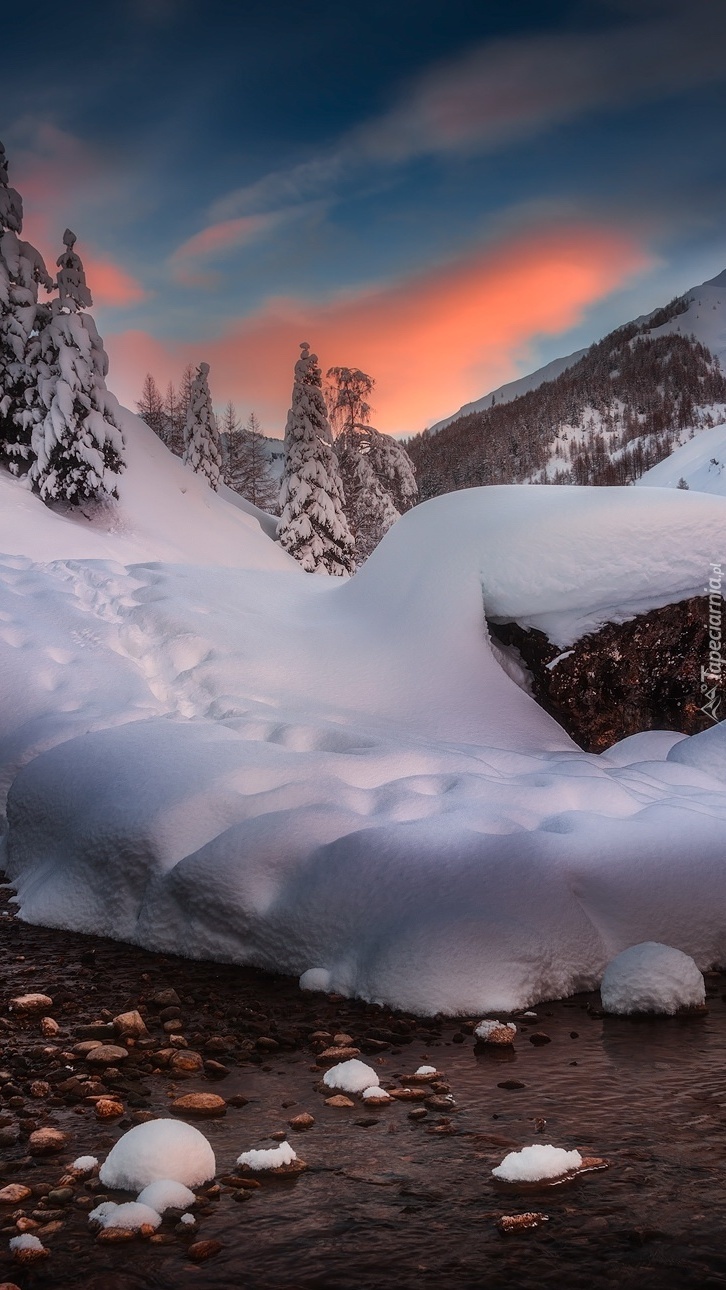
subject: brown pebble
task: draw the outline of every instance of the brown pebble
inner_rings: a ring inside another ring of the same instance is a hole
[[[28,1148],[31,1155],[40,1155],[51,1154],[64,1149],[69,1141],[69,1135],[56,1129],[50,1128],[40,1128],[30,1134]]]
[[[40,1028],[43,1036],[49,1038],[57,1036],[60,1031],[60,1027],[57,1021],[53,1018],[49,1016],[44,1016],[40,1022]]]
[[[20,1287],[17,1286],[16,1283],[6,1282],[2,1282],[0,1285],[0,1290],[20,1290]]]
[[[347,1047],[353,1045],[353,1036],[345,1033],[334,1034],[333,1041],[334,1046],[339,1047]]]
[[[39,1248],[13,1248],[13,1255],[14,1261],[21,1264],[32,1264],[41,1261],[49,1256],[50,1251],[44,1247]]]
[[[274,1052],[278,1050],[280,1046],[276,1040],[269,1036],[262,1036],[257,1039],[256,1044],[257,1049],[261,1052]]]
[[[428,1089],[423,1086],[418,1088],[401,1088],[388,1090],[390,1097],[396,1100],[409,1101],[420,1101],[429,1098],[430,1094]]]
[[[361,1050],[358,1048],[349,1046],[347,1047],[331,1047],[327,1048],[317,1055],[316,1062],[323,1063],[343,1062],[360,1056]]]
[[[134,1239],[135,1235],[134,1231],[127,1229],[118,1227],[102,1228],[96,1238],[99,1243],[110,1244],[127,1242]]]
[[[496,1225],[500,1232],[504,1234],[537,1228],[548,1221],[548,1216],[542,1213],[534,1212],[526,1212],[518,1215],[504,1215],[498,1219]]]
[[[162,1245],[169,1245],[176,1244],[174,1236],[170,1233],[156,1233],[149,1237],[149,1244]]]
[[[407,1113],[409,1119],[413,1121],[418,1121],[427,1118],[428,1113],[425,1107],[418,1107],[411,1110]]]
[[[189,1246],[187,1252],[189,1258],[196,1262],[202,1262],[219,1253],[223,1247],[221,1242],[212,1239],[196,1242]]]
[[[144,1038],[148,1037],[148,1031],[143,1018],[137,1010],[133,1010],[118,1015],[113,1018],[113,1025],[118,1035],[125,1036],[130,1036],[136,1038]]]
[[[98,1119],[103,1120],[118,1118],[124,1114],[124,1105],[120,1101],[109,1098],[99,1098],[95,1103],[95,1114]]]
[[[551,1037],[543,1032],[533,1032],[529,1037],[529,1042],[536,1046],[543,1046],[551,1042]]]
[[[305,1130],[311,1128],[315,1123],[314,1117],[308,1113],[302,1113],[292,1117],[288,1122],[289,1126],[296,1130]]]
[[[89,1064],[109,1067],[128,1058],[128,1050],[117,1045],[107,1044],[101,1044],[92,1048],[86,1055],[86,1062]]]
[[[19,1204],[32,1195],[31,1188],[22,1184],[12,1183],[4,1187],[0,1191],[0,1204]]]
[[[170,1109],[175,1115],[199,1118],[225,1116],[227,1108],[226,1100],[215,1094],[201,1092],[203,1093],[191,1093],[175,1099],[170,1105]]]
[[[355,1107],[355,1103],[347,1097],[341,1094],[338,1094],[325,1099],[325,1103],[326,1105],[338,1108],[351,1108]]]
[[[47,1081],[39,1080],[35,1080],[30,1084],[29,1091],[30,1096],[37,1099],[44,1099],[50,1096],[51,1090],[51,1086]]]
[[[44,994],[38,993],[30,993],[12,998],[9,1003],[9,1010],[23,1013],[46,1012],[53,1004],[53,999]]]
[[[172,1050],[173,1054],[169,1062],[169,1068],[176,1075],[185,1075],[198,1073],[202,1071],[204,1063],[201,1055],[197,1052],[186,1049],[180,1049],[178,1050]]]

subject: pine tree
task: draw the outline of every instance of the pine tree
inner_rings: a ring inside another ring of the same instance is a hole
[[[58,298],[53,301],[39,336],[41,375],[39,390],[46,417],[33,428],[32,448],[35,458],[29,474],[34,487],[45,501],[62,500],[76,505],[85,500],[117,496],[116,477],[124,468],[124,439],[116,416],[117,403],[105,386],[109,362],[92,318],[81,311],[93,303],[80,258],[74,250],[76,236],[68,229],[64,235],[64,250],[58,260]]]
[[[279,489],[273,477],[270,463],[259,421],[254,412],[250,413],[245,428],[240,427],[232,404],[228,404],[223,420],[227,450],[225,482],[238,493],[259,508],[269,513],[275,513],[277,506]],[[233,423],[229,419],[230,409],[233,415]]]
[[[316,355],[310,353],[308,343],[302,343],[300,357],[296,364],[291,406],[287,420],[285,438],[285,465],[280,499],[281,513],[277,531],[280,544],[308,571],[343,575],[354,570],[354,542],[343,511],[344,500],[322,388],[322,378]]]
[[[43,414],[38,395],[38,375],[39,351],[37,329],[47,314],[48,306],[38,304],[38,284],[50,291],[54,285],[40,254],[31,244],[21,239],[23,216],[22,200],[16,190],[9,187],[6,154],[0,142],[0,459],[15,474],[25,473],[31,464],[33,426]]]
[[[356,558],[359,565],[365,561],[400,514],[394,504],[390,493],[382,484],[376,472],[371,448],[372,440],[379,433],[370,427],[356,426],[356,428],[344,430],[334,442],[346,499],[346,516],[355,541]]]
[[[153,374],[147,373],[142,389],[141,397],[137,402],[136,406],[138,414],[145,422],[162,440],[166,442],[165,434],[166,420],[164,412],[164,403]]]
[[[184,463],[203,476],[214,490],[218,490],[221,474],[221,450],[218,430],[212,404],[208,382],[209,364],[201,363],[192,384],[185,429],[185,440]]]

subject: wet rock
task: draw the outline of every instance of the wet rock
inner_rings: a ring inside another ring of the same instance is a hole
[[[424,1087],[411,1088],[405,1087],[404,1088],[390,1089],[388,1091],[390,1097],[396,1100],[407,1101],[422,1101],[429,1097],[429,1090]]]
[[[149,1001],[156,1006],[160,1008],[165,1008],[174,1005],[178,1006],[181,1002],[179,996],[173,988],[165,988],[158,990],[151,995]]]
[[[325,1105],[340,1108],[354,1108],[355,1104],[351,1099],[341,1094],[337,1094],[325,1099]]]
[[[14,1146],[18,1141],[20,1137],[20,1128],[16,1125],[8,1125],[0,1128],[0,1148],[8,1148]]]
[[[137,1010],[132,1010],[118,1015],[113,1018],[113,1026],[116,1034],[126,1037],[145,1038],[149,1035],[143,1018]]]
[[[39,993],[28,993],[11,999],[9,1005],[9,1010],[23,1014],[31,1014],[40,1012],[44,1013],[53,1006],[53,1000],[47,995]]]
[[[163,1022],[163,1029],[166,1034],[173,1035],[183,1031],[183,1021],[179,1018],[174,1018]]]
[[[280,1046],[278,1041],[269,1036],[260,1036],[256,1042],[256,1048],[261,1052],[274,1052],[278,1050]]]
[[[333,1038],[333,1045],[336,1047],[349,1047],[354,1045],[353,1036],[345,1033],[336,1033]]]
[[[237,1108],[241,1108],[247,1105],[250,1100],[241,1094],[236,1094],[231,1096],[227,1099],[228,1105]]]
[[[159,1014],[159,1019],[163,1024],[171,1020],[179,1020],[181,1017],[181,1008],[177,1005],[172,1005],[161,1010]]]
[[[0,1189],[0,1204],[19,1204],[29,1198],[32,1194],[31,1188],[22,1184],[12,1184],[12,1183]]]
[[[229,1068],[223,1064],[214,1060],[208,1059],[204,1061],[204,1070],[206,1075],[212,1079],[221,1079],[230,1074]]]
[[[70,1187],[58,1187],[51,1190],[48,1194],[47,1199],[50,1204],[55,1205],[65,1206],[73,1202],[74,1196],[74,1190]]]
[[[54,1128],[47,1127],[35,1130],[30,1134],[28,1149],[31,1155],[41,1155],[52,1154],[65,1149],[70,1139],[70,1135]]]
[[[543,1032],[533,1032],[529,1037],[529,1042],[535,1046],[543,1046],[551,1042],[551,1037]]]
[[[190,1049],[172,1050],[172,1055],[168,1064],[171,1071],[177,1076],[183,1077],[199,1073],[203,1070],[204,1064],[201,1054]]]
[[[92,1039],[100,1042],[109,1041],[113,1039],[116,1033],[113,1024],[99,1020],[95,1021],[95,1022],[77,1027],[76,1031],[79,1040],[83,1041]]]
[[[355,1058],[360,1056],[361,1049],[355,1047],[329,1047],[325,1049],[317,1055],[316,1061],[320,1064],[341,1062]]]
[[[51,1086],[47,1081],[39,1080],[34,1080],[29,1087],[29,1092],[30,1096],[36,1099],[44,1099],[50,1096],[51,1092]]]
[[[123,1103],[115,1099],[101,1097],[95,1103],[95,1115],[100,1120],[106,1120],[118,1118],[123,1115],[125,1109]]]
[[[548,1215],[536,1212],[527,1212],[517,1215],[503,1215],[497,1221],[496,1225],[501,1234],[509,1234],[534,1229],[549,1221]]]
[[[136,1234],[135,1231],[119,1227],[108,1227],[100,1230],[96,1238],[97,1242],[103,1244],[115,1244],[127,1242],[133,1240]]]
[[[425,1107],[415,1107],[407,1113],[409,1119],[413,1121],[419,1121],[427,1118],[428,1112]]]
[[[57,1021],[52,1016],[45,1016],[41,1018],[40,1025],[41,1032],[44,1037],[51,1038],[57,1036],[60,1032],[60,1027]]]
[[[14,1248],[12,1253],[14,1261],[22,1265],[27,1265],[34,1264],[49,1257],[50,1251],[40,1244],[29,1247]]]
[[[515,1079],[510,1079],[499,1082],[496,1087],[511,1091],[524,1089],[526,1086],[523,1082]]]
[[[201,1092],[188,1094],[175,1099],[170,1106],[170,1110],[176,1115],[194,1118],[204,1118],[225,1116],[227,1108],[226,1100],[215,1094]]]
[[[312,1127],[315,1123],[314,1117],[308,1113],[301,1113],[292,1117],[288,1122],[289,1126],[297,1131],[306,1130]]]
[[[516,1026],[510,1023],[502,1023],[498,1021],[485,1020],[479,1023],[474,1030],[474,1036],[478,1044],[483,1044],[497,1046],[510,1046],[514,1044],[516,1036]]]
[[[219,1253],[223,1248],[222,1243],[216,1240],[207,1240],[196,1242],[189,1246],[187,1252],[188,1257],[195,1262],[203,1262]]]
[[[117,1063],[127,1060],[128,1056],[128,1050],[117,1045],[105,1044],[101,1044],[87,1053],[85,1059],[88,1064],[108,1067],[113,1066]]]

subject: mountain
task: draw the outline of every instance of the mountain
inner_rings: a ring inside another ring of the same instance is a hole
[[[481,484],[513,482],[599,484],[630,484],[703,430],[726,420],[726,271],[666,305],[614,331],[587,350],[557,360],[529,376],[500,388],[412,440],[407,446],[416,466],[421,497]]]
[[[705,430],[676,450],[672,454],[649,470],[636,482],[638,486],[663,487],[687,487],[696,491],[726,496],[726,423],[709,430]]]

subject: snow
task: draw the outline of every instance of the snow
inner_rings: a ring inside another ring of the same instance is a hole
[[[242,1153],[237,1160],[237,1165],[246,1166],[254,1172],[262,1172],[277,1169],[293,1163],[297,1160],[297,1156],[291,1145],[284,1140],[278,1147],[270,1149],[255,1149]]]
[[[422,1065],[416,1070],[415,1075],[420,1076],[434,1075],[437,1073],[436,1068],[428,1065]]]
[[[579,1168],[583,1159],[577,1150],[567,1150],[549,1145],[535,1144],[514,1152],[510,1152],[498,1166],[492,1170],[493,1175],[500,1180],[513,1183],[522,1182],[536,1182],[559,1178]]]
[[[162,1220],[159,1212],[145,1203],[129,1202],[118,1205],[111,1202],[104,1202],[89,1213],[89,1222],[104,1228],[119,1228],[135,1231],[146,1225],[156,1228],[160,1226]]]
[[[689,488],[696,491],[726,496],[726,424],[720,424],[710,429],[703,430],[649,470],[636,481],[636,486],[677,488],[683,479]]]
[[[124,1134],[111,1150],[99,1173],[100,1182],[106,1187],[137,1192],[154,1182],[173,1180],[189,1188],[200,1185],[213,1177],[216,1171],[214,1154],[208,1141],[200,1131],[188,1124],[168,1119],[157,1119],[135,1126]]]
[[[476,1038],[484,1041],[488,1040],[495,1031],[504,1030],[511,1032],[512,1040],[516,1034],[517,1028],[513,1023],[503,1023],[498,1020],[483,1020],[475,1027],[474,1034]]]
[[[576,363],[587,353],[587,349],[581,349],[567,356],[555,359],[533,372],[501,386],[478,399],[464,405],[452,415],[439,421],[430,427],[430,434],[438,432],[459,418],[489,408],[494,404],[509,402],[538,387],[546,381],[551,381]]]
[[[81,1156],[74,1160],[71,1167],[80,1173],[91,1173],[98,1165],[98,1159],[93,1156],[88,1155]]]
[[[11,1238],[9,1242],[9,1250],[14,1251],[31,1250],[40,1251],[44,1249],[43,1245],[39,1238],[30,1233],[23,1233],[21,1235]]]
[[[628,948],[616,956],[606,967],[601,986],[602,1004],[607,1012],[616,1014],[655,1013],[674,1015],[679,1009],[703,1005],[705,1001],[705,987],[703,977],[692,957],[675,948],[654,942],[646,942]]]
[[[503,1013],[599,984],[606,962],[629,945],[648,939],[677,943],[703,967],[725,959],[723,833],[726,816],[726,726],[686,739],[651,731],[600,756],[585,754],[504,670],[490,646],[484,616],[542,627],[563,648],[593,626],[700,593],[726,520],[726,498],[673,489],[511,487],[465,490],[407,511],[352,580],[304,574],[245,510],[229,504],[183,467],[135,417],[123,414],[129,457],[113,525],[55,515],[14,480],[0,478],[0,651],[0,791],[10,788],[6,864],[25,921],[114,937],[161,951],[249,964],[298,976],[302,985],[428,1013]],[[161,1152],[153,1178],[170,1176]]]
[[[374,1101],[378,1103],[392,1100],[389,1094],[383,1088],[378,1085],[372,1085],[362,1090],[361,1096],[364,1101]]]
[[[194,1192],[182,1184],[170,1178],[163,1178],[152,1182],[141,1191],[137,1198],[138,1203],[149,1207],[162,1215],[168,1208],[185,1208],[195,1203],[196,1198]]]
[[[323,1078],[325,1086],[332,1089],[338,1089],[344,1092],[359,1093],[371,1088],[377,1088],[380,1082],[377,1073],[369,1066],[356,1058],[337,1064],[326,1071]]]

